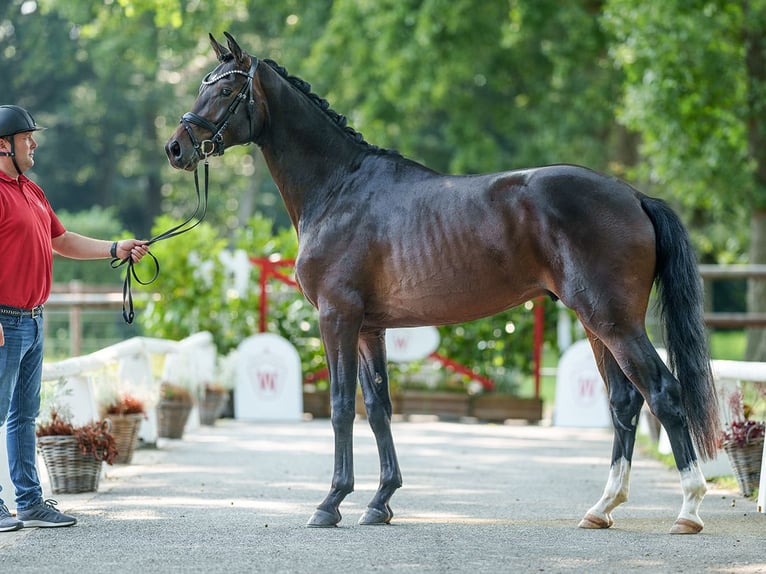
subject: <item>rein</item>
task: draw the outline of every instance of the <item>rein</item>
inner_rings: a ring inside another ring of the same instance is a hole
[[[193,213],[182,223],[171,228],[166,231],[155,236],[145,243],[151,245],[159,241],[171,238],[191,230],[202,222],[207,212],[209,180],[209,163],[206,156],[204,163],[204,193],[200,192],[198,169],[194,171],[194,179],[197,198],[197,205]],[[154,275],[149,280],[142,280],[136,272],[135,263],[129,255],[124,259],[113,258],[110,267],[116,269],[126,264],[126,273],[123,288],[123,303],[122,310],[123,318],[127,324],[131,324],[135,316],[131,286],[133,280],[142,285],[149,285],[159,277],[160,267],[157,257],[149,251],[147,255],[151,256],[155,265]],[[195,223],[190,222],[200,214]]]

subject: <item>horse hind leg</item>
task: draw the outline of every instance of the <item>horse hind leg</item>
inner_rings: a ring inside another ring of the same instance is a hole
[[[666,430],[679,474],[683,495],[683,502],[681,510],[669,533],[674,534],[695,534],[701,531],[704,524],[698,513],[702,501],[707,491],[706,481],[700,468],[686,419],[689,414],[685,412],[681,397],[681,384],[658,358],[658,375],[649,391],[647,401],[651,410]]]
[[[360,370],[359,375],[369,422],[376,440],[380,462],[380,480],[378,490],[359,520],[359,525],[377,525],[390,523],[393,515],[389,502],[394,492],[403,484],[391,430],[392,407],[389,390],[385,350],[385,336],[383,330],[371,333],[362,333],[360,340]]]
[[[666,430],[679,474],[684,498],[682,508],[670,532],[674,534],[694,534],[702,531],[703,523],[698,513],[699,507],[707,489],[705,480],[699,466],[696,453],[688,426],[688,418],[696,413],[687,413],[683,405],[681,393],[681,384],[662,361],[646,335],[635,338],[625,338],[622,343],[612,348],[615,358],[622,365],[623,370],[645,398],[650,409]]]
[[[589,333],[589,337],[600,372],[606,383],[608,391],[610,413],[614,429],[613,447],[609,477],[601,497],[597,503],[589,509],[579,524],[580,528],[610,528],[613,524],[612,511],[628,499],[631,466],[639,414],[644,401],[641,395],[624,374],[612,355],[599,340]]]

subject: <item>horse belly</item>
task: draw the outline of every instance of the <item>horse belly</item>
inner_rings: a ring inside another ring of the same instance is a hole
[[[453,257],[431,260],[424,258],[416,259],[404,268],[397,265],[381,276],[386,279],[377,281],[375,292],[368,298],[365,313],[369,321],[381,327],[396,327],[453,324],[486,317],[523,303],[541,292],[531,273],[511,268],[507,261],[503,263],[497,258],[487,254],[486,250],[475,246],[470,253],[461,256],[453,251]]]

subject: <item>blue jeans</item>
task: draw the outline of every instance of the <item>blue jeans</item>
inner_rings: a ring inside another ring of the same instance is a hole
[[[0,347],[0,425],[7,423],[7,448],[10,476],[15,488],[17,510],[23,510],[42,500],[42,490],[36,467],[36,449],[35,422],[39,413],[43,355],[43,315],[34,318],[9,316],[0,314],[0,319],[4,332],[5,344]]]

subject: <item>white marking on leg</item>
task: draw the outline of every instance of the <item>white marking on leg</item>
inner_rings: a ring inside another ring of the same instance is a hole
[[[601,498],[587,513],[603,520],[610,526],[613,522],[611,516],[611,512],[618,506],[628,500],[631,465],[630,461],[622,457],[611,466],[608,480]]]
[[[696,460],[688,469],[680,472],[680,480],[684,498],[682,508],[678,518],[680,520],[684,519],[689,520],[702,526],[703,522],[699,516],[698,511],[701,503],[707,491],[706,481],[700,468]]]

